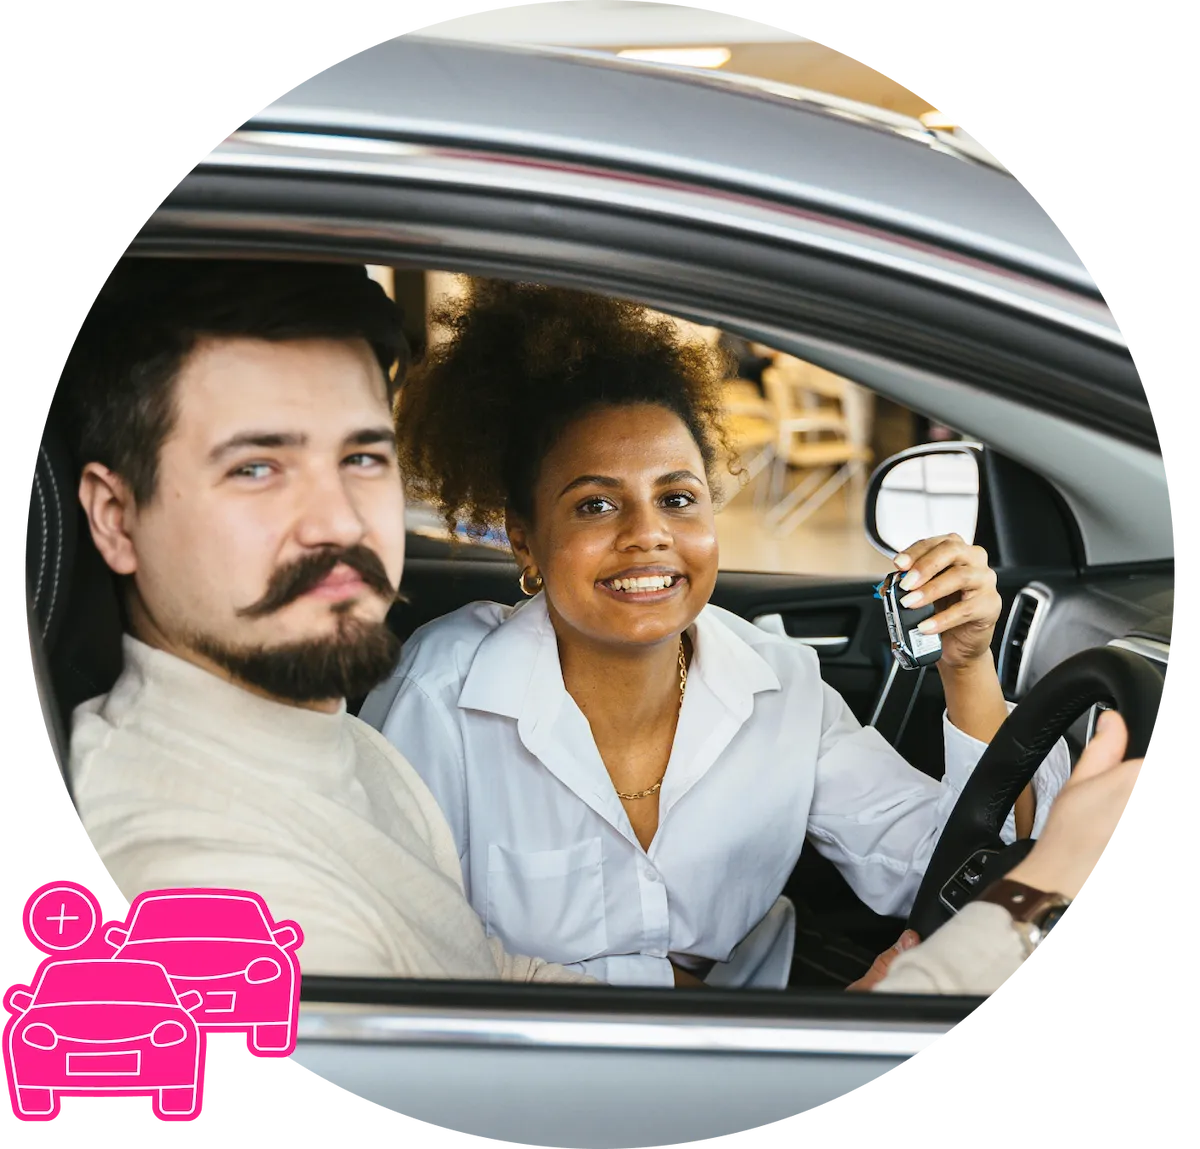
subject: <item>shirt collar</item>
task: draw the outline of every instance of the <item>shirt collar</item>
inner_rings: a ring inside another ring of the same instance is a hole
[[[555,713],[565,691],[554,632],[542,592],[518,607],[481,642],[459,695],[458,706],[526,720],[534,718],[533,710],[545,711],[548,702]],[[691,629],[694,652],[688,675],[699,677],[715,697],[736,717],[744,721],[751,713],[756,692],[781,689],[779,677],[765,659],[721,618],[723,611],[709,604],[701,611]],[[552,718],[554,713],[543,712],[543,717]]]

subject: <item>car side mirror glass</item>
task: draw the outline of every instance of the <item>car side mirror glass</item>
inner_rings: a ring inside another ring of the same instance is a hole
[[[120,927],[113,926],[106,930],[104,937],[106,942],[115,949],[119,949],[128,939],[128,931]]]
[[[200,992],[193,990],[188,990],[179,995],[180,1002],[184,1009],[190,1013],[197,1008],[203,1003],[203,996]]]
[[[982,449],[978,444],[955,442],[923,445],[901,453],[883,462],[872,475],[868,485],[864,520],[868,539],[875,547],[890,558],[920,539],[953,533],[973,544],[977,527],[980,501],[980,478],[979,455]]]

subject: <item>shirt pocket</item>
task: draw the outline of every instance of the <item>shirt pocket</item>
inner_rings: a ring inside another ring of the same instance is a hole
[[[500,938],[509,952],[565,964],[580,962],[604,953],[607,943],[601,838],[593,836],[564,849],[520,853],[495,843],[489,844],[486,911],[486,932]]]

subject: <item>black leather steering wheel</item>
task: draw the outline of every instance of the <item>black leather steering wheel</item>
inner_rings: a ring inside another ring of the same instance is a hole
[[[1001,828],[1017,799],[1058,739],[1093,705],[1099,703],[1120,712],[1129,729],[1127,757],[1143,757],[1156,720],[1164,679],[1162,671],[1141,656],[1116,647],[1097,647],[1072,656],[1039,680],[1007,718],[977,763],[941,833],[906,924],[924,939],[994,880],[1013,867],[1033,844],[1025,840],[1006,847],[1000,837]]]

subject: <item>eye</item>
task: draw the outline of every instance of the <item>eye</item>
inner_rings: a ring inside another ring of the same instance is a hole
[[[275,472],[272,463],[257,461],[242,464],[229,472],[229,477],[237,479],[247,479],[253,481],[261,481],[271,476]]]
[[[358,470],[371,470],[385,467],[390,465],[391,461],[390,457],[382,454],[371,452],[357,452],[343,459],[343,464]]]
[[[671,509],[685,509],[690,506],[696,504],[697,500],[693,494],[687,491],[681,490],[664,495],[661,501],[663,505]]]
[[[577,510],[583,515],[598,515],[614,509],[616,505],[610,500],[601,496],[592,496],[577,505]]]

